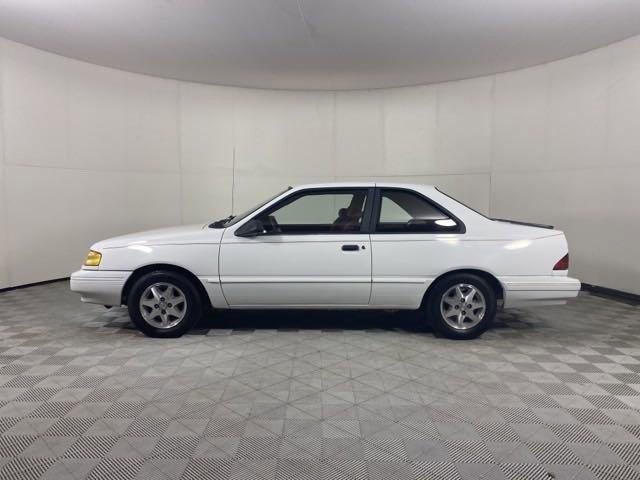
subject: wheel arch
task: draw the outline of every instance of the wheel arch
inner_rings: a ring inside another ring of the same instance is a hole
[[[141,266],[133,271],[126,281],[123,287],[121,297],[121,304],[126,305],[128,298],[127,298],[130,291],[135,282],[144,275],[156,271],[168,271],[178,273],[183,275],[191,281],[199,293],[203,304],[207,309],[212,307],[210,298],[203,284],[195,274],[183,267],[171,264],[160,263]]]
[[[485,270],[470,268],[465,268],[448,271],[443,273],[434,279],[430,284],[422,298],[421,304],[421,308],[425,306],[432,290],[439,281],[454,274],[471,274],[476,275],[484,279],[495,292],[497,300],[504,300],[504,288],[498,279],[492,274]]]

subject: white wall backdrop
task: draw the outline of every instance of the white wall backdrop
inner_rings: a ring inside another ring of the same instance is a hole
[[[91,242],[121,233],[181,223],[201,223],[239,211],[289,184],[342,179],[386,179],[435,184],[472,206],[493,216],[551,223],[566,231],[571,246],[573,274],[587,282],[640,294],[640,36],[583,55],[529,69],[463,81],[435,85],[367,91],[331,92],[272,91],[202,85],[137,75],[71,60],[0,39],[0,288],[66,276],[79,265]]]

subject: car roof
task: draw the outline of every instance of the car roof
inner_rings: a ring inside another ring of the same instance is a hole
[[[433,185],[404,183],[388,182],[377,182],[329,182],[323,183],[305,184],[294,186],[293,189],[297,190],[313,188],[323,188],[346,187],[382,187],[405,188],[418,190],[430,189],[435,189]]]

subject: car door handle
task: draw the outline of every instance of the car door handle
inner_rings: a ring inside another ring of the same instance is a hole
[[[346,245],[342,245],[341,249],[344,251],[356,251],[360,249],[361,248],[357,245],[353,244],[348,244]]]

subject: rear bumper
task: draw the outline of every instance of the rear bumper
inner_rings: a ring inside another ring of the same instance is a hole
[[[70,280],[70,289],[75,292],[81,294],[81,301],[89,303],[95,303],[104,305],[119,306],[121,302],[123,286],[132,272],[122,271],[79,270],[72,274]]]
[[[500,277],[499,279],[504,289],[504,307],[506,308],[535,305],[546,305],[565,304],[567,299],[576,297],[580,291],[581,285],[580,281],[572,277],[558,276],[513,276],[509,277]]]

